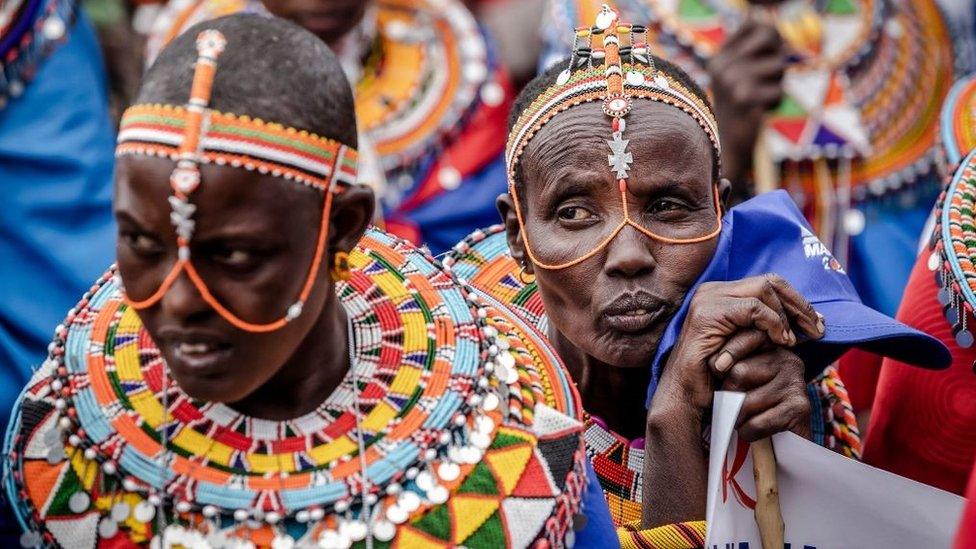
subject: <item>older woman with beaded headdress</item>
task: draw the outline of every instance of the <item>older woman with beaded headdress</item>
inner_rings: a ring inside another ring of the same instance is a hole
[[[650,48],[678,64],[712,93],[725,148],[726,175],[744,195],[778,186],[790,192],[822,240],[836,252],[866,303],[891,316],[895,313],[917,251],[915,244],[947,171],[937,143],[939,109],[955,77],[976,69],[972,0],[845,0],[814,2],[799,0],[615,0],[607,2],[635,21],[648,22]],[[570,29],[588,24],[605,0],[549,0],[546,22],[548,51],[545,67],[571,50]],[[875,380],[856,378],[857,385],[869,385]]]
[[[504,164],[505,122],[513,94],[506,70],[499,64],[489,39],[461,0],[169,0],[156,20],[148,42],[149,60],[163,45],[194,23],[223,15],[242,12],[270,13],[297,23],[318,36],[337,52],[348,78],[354,83],[357,115],[360,123],[361,181],[375,188],[379,200],[377,218],[386,230],[440,254],[472,230],[495,221],[494,197],[505,188]]]
[[[6,443],[4,489],[24,530],[24,547],[327,547],[374,546],[563,547],[600,524],[601,499],[585,505],[590,521],[579,520],[588,486],[578,397],[546,347],[443,270],[428,254],[382,231],[367,228],[373,207],[372,191],[356,183],[357,137],[352,94],[334,55],[312,34],[278,18],[236,15],[201,24],[171,43],[146,75],[138,103],[123,116],[117,149],[115,213],[119,224],[118,263],[96,282],[56,330],[49,357],[21,396]]]
[[[530,83],[515,102],[507,151],[509,193],[498,198],[504,226],[477,232],[459,245],[444,263],[492,300],[512,308],[522,321],[547,336],[579,387],[587,414],[586,445],[625,547],[695,547],[703,544],[706,465],[703,437],[714,387],[746,392],[746,403],[737,425],[741,439],[754,440],[788,429],[855,458],[860,450],[857,429],[842,386],[831,370],[807,384],[846,348],[856,345],[930,367],[945,367],[947,352],[937,341],[863,306],[839,263],[813,233],[784,193],[772,193],[725,212],[730,183],[718,177],[722,146],[710,101],[682,70],[648,53],[644,27],[620,23],[614,11],[605,7],[592,26],[577,31],[575,55]]]

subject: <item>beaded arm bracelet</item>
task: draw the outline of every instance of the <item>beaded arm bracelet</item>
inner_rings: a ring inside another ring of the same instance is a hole
[[[139,105],[129,108],[122,118],[116,155],[145,155],[169,158],[178,163],[170,178],[173,195],[168,199],[172,209],[171,219],[176,230],[179,249],[177,262],[153,295],[141,301],[128,301],[133,308],[144,309],[157,304],[179,276],[184,271],[210,306],[235,327],[249,332],[270,332],[281,328],[299,316],[312,289],[324,254],[333,197],[342,187],[355,184],[357,155],[355,150],[336,141],[274,123],[208,110],[218,58],[226,46],[226,40],[220,32],[212,29],[201,32],[197,40],[198,55],[189,102],[185,107],[162,105]],[[232,166],[280,177],[322,190],[325,194],[315,253],[299,297],[277,321],[265,324],[254,324],[241,319],[221,304],[209,290],[191,262],[190,244],[195,226],[193,216],[197,207],[188,200],[201,183],[199,168],[201,162]]]

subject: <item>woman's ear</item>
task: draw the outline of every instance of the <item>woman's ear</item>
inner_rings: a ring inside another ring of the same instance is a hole
[[[523,237],[515,208],[514,199],[509,193],[503,193],[496,199],[496,206],[502,218],[507,234],[507,241],[510,252],[513,258],[519,265],[523,266],[526,273],[533,274],[533,266],[531,261],[527,261],[524,244]]]
[[[375,197],[372,189],[363,185],[353,185],[341,193],[336,194],[333,199],[330,225],[329,246],[331,250],[336,251],[350,252],[364,235],[365,231],[373,219],[375,207]]]
[[[721,178],[718,183],[718,190],[721,207],[723,212],[728,210],[728,206],[732,190],[732,184],[727,178]]]

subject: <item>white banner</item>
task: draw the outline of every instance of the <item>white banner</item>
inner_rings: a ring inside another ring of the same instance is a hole
[[[773,436],[780,502],[785,528],[785,549],[882,548],[950,548],[966,500],[958,496],[884,471],[847,458],[791,433],[781,433]],[[708,529],[706,547],[710,549],[761,549],[762,545],[754,514],[756,492],[749,445],[738,440],[733,426],[745,397],[742,393],[716,392],[714,402],[706,513]]]

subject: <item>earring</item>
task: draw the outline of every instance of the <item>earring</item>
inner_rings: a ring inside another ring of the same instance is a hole
[[[348,258],[348,253],[341,251],[335,253],[331,274],[333,281],[343,281],[347,280],[351,277],[351,273]]]
[[[517,277],[522,283],[528,285],[534,283],[536,280],[536,276],[533,274],[525,271],[525,265],[521,265]]]

